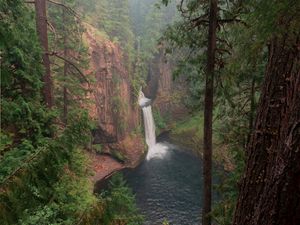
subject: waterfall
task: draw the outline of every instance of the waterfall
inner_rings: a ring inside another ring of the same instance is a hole
[[[155,129],[155,125],[152,112],[151,103],[151,99],[149,99],[145,97],[143,92],[141,91],[140,90],[139,103],[139,104],[142,108],[144,121],[145,135],[146,142],[149,148],[149,153],[154,146],[155,146],[156,142]]]
[[[145,135],[146,142],[148,146],[148,152],[146,157],[147,161],[153,158],[163,158],[167,155],[169,147],[166,144],[162,143],[156,143],[155,126],[155,125],[152,112],[151,103],[151,99],[149,99],[145,97],[143,92],[141,91],[140,90],[139,99],[139,104],[142,108],[144,121]]]

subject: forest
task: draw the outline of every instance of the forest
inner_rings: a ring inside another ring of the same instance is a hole
[[[296,0],[47,0],[0,0],[0,76],[1,80],[0,137],[0,225],[255,225],[300,225],[300,2]]]

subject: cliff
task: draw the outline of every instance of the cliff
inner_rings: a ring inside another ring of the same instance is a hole
[[[172,62],[168,62],[166,58],[163,54],[159,54],[157,65],[158,74],[160,74],[158,81],[158,89],[156,97],[155,106],[159,108],[161,115],[169,117],[173,121],[177,121],[182,119],[187,116],[188,111],[183,102],[187,92],[187,86],[184,77],[179,77],[173,80],[173,76],[172,72],[174,68]]]
[[[90,25],[86,25],[86,30],[84,38],[87,45],[90,58],[89,68],[86,72],[86,76],[93,81],[89,87],[90,91],[87,97],[88,104],[84,106],[88,109],[90,116],[96,123],[96,127],[93,131],[93,145],[100,145],[102,155],[91,153],[90,156],[93,161],[93,168],[95,172],[94,181],[98,180],[103,178],[113,171],[125,167],[133,167],[139,162],[144,152],[145,146],[143,139],[140,133],[136,132],[141,124],[140,108],[135,102],[132,94],[129,74],[126,61],[126,57],[121,48],[117,44],[110,41],[96,29]],[[118,161],[113,159],[117,157]]]
[[[162,50],[154,57],[154,58],[149,67],[148,74],[147,82],[147,86],[144,91],[148,98],[154,99],[154,109],[159,111],[163,118],[167,118],[169,123],[171,123],[182,119],[187,116],[188,111],[183,102],[187,92],[187,86],[183,76],[175,79],[174,80],[172,72],[175,67],[171,61],[167,59]]]

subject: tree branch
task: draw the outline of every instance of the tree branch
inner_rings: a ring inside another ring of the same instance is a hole
[[[65,5],[65,4],[58,2],[56,2],[52,0],[46,0],[51,3],[65,8],[70,12],[77,18],[80,19],[80,18],[77,12],[70,7]]]
[[[56,56],[58,58],[63,60],[73,67],[81,76],[88,85],[90,89],[90,83],[89,81],[79,68],[72,62],[69,60],[61,56],[55,52],[50,52],[52,53],[47,53],[51,56]]]
[[[45,148],[41,148],[40,150],[36,152],[29,156],[21,166],[17,168],[11,173],[3,180],[0,183],[0,185],[3,185],[4,184],[13,177],[20,171],[24,168],[25,168],[27,164],[35,159],[39,154],[45,150],[47,149]]]
[[[228,48],[232,49],[232,45],[229,43],[230,42],[225,39],[222,39],[217,37],[217,41],[226,45]]]
[[[50,20],[47,20],[47,24],[50,28],[50,29],[54,34],[55,43],[57,44],[58,42],[57,34],[55,29],[53,25],[48,21]],[[57,46],[57,45],[55,45],[54,49],[56,52]]]
[[[197,27],[201,25],[205,25],[204,26],[209,24],[209,21],[204,19],[200,19],[202,20],[196,20],[193,25],[195,26],[193,27]]]
[[[216,51],[220,53],[220,54],[227,53],[230,55],[231,55],[231,52],[229,50],[221,48],[217,48]]]
[[[245,22],[241,20],[236,18],[231,18],[233,19],[219,19],[218,22],[219,24],[234,23],[240,23],[246,26],[247,27],[249,27],[249,25]]]

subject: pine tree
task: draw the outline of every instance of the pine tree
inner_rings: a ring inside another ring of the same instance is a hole
[[[45,73],[43,77],[44,85],[43,93],[44,95],[45,102],[49,108],[51,108],[53,104],[53,93],[51,73],[50,65],[49,52],[48,41],[48,37],[47,26],[48,28],[47,19],[47,9],[46,0],[37,0],[36,2],[35,0],[36,21],[37,32],[39,37],[40,45],[42,46],[43,52],[43,62],[45,70]]]
[[[207,60],[206,73],[205,98],[204,109],[204,146],[203,150],[204,160],[203,168],[204,184],[204,198],[202,224],[205,225],[211,225],[211,217],[207,215],[211,212],[212,185],[212,131],[213,111],[214,85],[214,81],[216,50],[216,36],[218,9],[218,4],[217,0],[211,0],[210,3],[209,26],[208,39]]]
[[[62,113],[61,114],[62,121],[67,124],[68,112],[77,108],[78,101],[82,98],[86,92],[83,84],[90,83],[82,71],[86,68],[87,62],[87,50],[83,43],[82,37],[84,30],[83,26],[75,13],[76,4],[74,0],[66,0],[61,3],[65,6],[56,5],[52,5],[49,8],[49,21],[54,29],[51,34],[51,48],[53,51],[54,56],[52,57],[53,65],[53,76],[55,80],[55,103]]]
[[[111,178],[109,187],[109,191],[103,194],[104,199],[106,199],[106,204],[107,206],[105,210],[103,223],[104,225],[113,224],[127,224],[138,225],[142,224],[143,220],[142,216],[139,214],[136,206],[134,197],[131,190],[127,186],[125,181],[121,174],[117,174]]]

